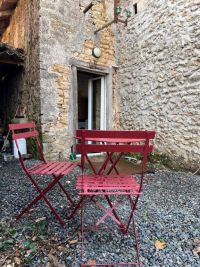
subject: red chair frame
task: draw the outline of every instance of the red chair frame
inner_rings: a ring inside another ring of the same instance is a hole
[[[39,194],[16,216],[17,220],[21,218],[23,214],[29,211],[39,200],[43,199],[47,205],[54,214],[57,219],[62,226],[65,226],[65,223],[47,198],[46,194],[57,184],[61,189],[72,206],[74,203],[72,199],[61,183],[60,180],[62,177],[70,173],[78,164],[71,161],[46,161],[43,154],[42,146],[39,140],[39,134],[37,130],[36,131],[36,126],[34,122],[26,122],[28,123],[9,124],[9,128],[12,133],[12,137],[16,145],[18,152],[19,158],[22,168]],[[41,162],[29,168],[28,169],[24,163],[23,157],[20,152],[18,141],[21,138],[29,139],[29,138],[33,139],[36,144]],[[34,179],[33,175],[52,175],[53,179],[44,189],[41,189],[37,182]]]
[[[76,150],[81,153],[81,157],[82,175],[78,176],[76,187],[79,191],[79,194],[82,196],[75,210],[81,207],[82,250],[83,248],[83,236],[85,231],[83,222],[84,220],[83,215],[84,207],[87,203],[86,198],[91,199],[94,203],[96,205],[106,212],[96,223],[94,229],[97,229],[100,223],[108,216],[116,223],[123,234],[127,234],[132,221],[133,224],[134,236],[136,243],[137,262],[123,263],[95,264],[90,264],[84,263],[80,266],[134,266],[136,265],[141,266],[139,254],[139,243],[137,237],[137,231],[134,219],[134,215],[139,197],[142,192],[144,178],[145,168],[148,156],[152,151],[154,147],[150,144],[150,140],[155,138],[155,131],[110,131],[88,130],[77,130],[76,137],[79,140],[76,146]],[[133,176],[120,174],[117,168],[117,164],[124,153],[139,153],[143,155],[140,181],[139,184]],[[120,204],[120,202],[112,203],[110,196],[122,196],[128,198],[130,202],[130,213],[127,222],[122,221],[116,211],[116,206]],[[93,152],[103,152],[107,155],[105,160],[99,169],[100,170],[96,170],[92,162],[89,158],[88,154]],[[97,196],[103,196],[106,200],[110,208],[107,211],[97,199]],[[94,174],[85,174],[85,165],[87,161]],[[114,153],[118,153],[117,157],[113,159]],[[109,169],[105,168],[110,164]],[[116,174],[111,174],[114,170]]]

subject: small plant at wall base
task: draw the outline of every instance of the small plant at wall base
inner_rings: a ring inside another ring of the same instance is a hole
[[[148,160],[147,166],[149,171],[155,171],[155,169],[159,169],[163,167],[163,166],[167,167],[169,162],[169,157],[167,155],[163,154],[162,154],[153,153],[149,155]],[[135,161],[135,163],[140,162],[142,158],[140,153],[130,153],[125,156],[125,159],[132,161]]]
[[[161,154],[153,153],[149,155],[148,160],[148,165],[151,170],[151,168],[154,169],[159,169],[163,167],[164,165],[164,167],[168,167],[169,157],[165,154]]]

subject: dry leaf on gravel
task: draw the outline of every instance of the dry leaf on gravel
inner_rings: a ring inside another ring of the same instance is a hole
[[[16,250],[15,252],[15,256],[18,257],[21,255],[20,251]]]
[[[38,222],[46,220],[46,217],[42,217],[37,219],[35,221],[37,224]]]
[[[64,249],[64,247],[62,246],[58,246],[57,248],[59,251],[63,251]]]
[[[76,244],[78,241],[78,239],[74,240],[68,240],[68,243],[71,244]]]
[[[69,252],[69,249],[63,246],[58,246],[57,248],[58,250],[66,253]]]
[[[55,235],[51,237],[51,240],[57,242],[59,239],[60,238],[56,235]]]
[[[199,244],[200,244],[200,239],[194,239],[194,243]]]
[[[56,252],[56,250],[52,248],[51,248],[49,252],[49,255],[55,254]]]
[[[29,214],[31,212],[37,211],[37,208],[33,208],[29,210]]]
[[[156,240],[154,244],[156,249],[157,250],[161,250],[165,248],[166,247],[166,243],[164,241]]]
[[[45,266],[48,267],[65,267],[65,265],[59,261],[57,257],[53,256],[54,255],[50,254],[47,256],[49,257],[49,261],[47,265]]]
[[[37,237],[38,236],[33,236],[32,241],[36,241]]]
[[[19,257],[15,257],[14,259],[15,263],[17,266],[21,266],[22,262],[22,261]]]

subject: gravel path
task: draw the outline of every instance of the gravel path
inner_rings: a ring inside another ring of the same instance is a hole
[[[138,226],[139,234],[141,259],[144,267],[154,266],[155,267],[200,267],[200,260],[198,250],[200,251],[200,176],[196,175],[192,177],[191,173],[175,172],[164,170],[160,170],[152,174],[147,174],[145,184],[144,192],[141,197],[136,215],[136,222]],[[0,266],[64,267],[65,266],[74,267],[79,266],[80,254],[80,235],[78,230],[80,226],[80,219],[79,215],[67,223],[67,229],[62,229],[54,217],[46,206],[42,201],[25,217],[17,222],[13,218],[26,203],[32,199],[35,194],[35,190],[30,184],[17,161],[9,162],[3,162],[0,158],[0,262]],[[125,261],[130,260],[132,253],[131,247],[134,245],[129,235],[124,236],[117,231],[117,228],[112,228],[112,232],[87,232],[85,240],[88,253],[83,255],[89,259],[102,261],[106,260]],[[69,206],[65,198],[61,193],[60,189],[55,187],[49,195],[49,198],[64,219],[66,208],[69,212]],[[72,195],[77,193],[74,189],[75,173],[73,173],[63,179],[63,184],[68,187]],[[92,221],[100,215],[100,211],[96,211],[92,205],[89,205],[86,211],[88,223]],[[164,248],[159,250],[154,247],[156,242],[164,244]],[[40,183],[43,187],[45,183],[41,181],[41,177],[37,177]],[[119,212],[125,213],[126,209],[119,208]],[[34,161],[27,161],[30,166]],[[46,182],[48,183],[49,177],[46,177]]]

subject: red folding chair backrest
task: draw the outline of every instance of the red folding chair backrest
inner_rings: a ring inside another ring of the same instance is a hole
[[[42,147],[38,137],[39,135],[38,131],[36,130],[36,126],[34,122],[28,122],[26,123],[21,123],[9,124],[9,129],[12,133],[12,138],[15,142],[18,151],[19,157],[21,160],[22,158],[19,147],[19,145],[17,140],[22,138],[26,139],[33,138],[37,146],[39,154],[41,160],[45,161],[44,158],[42,150]]]
[[[144,171],[145,165],[147,160],[147,156],[151,153],[153,149],[153,145],[149,141],[155,138],[155,131],[121,131],[105,130],[107,131],[101,130],[77,130],[76,137],[79,141],[76,146],[76,151],[81,153],[81,163],[83,167],[87,158],[87,154],[96,152],[119,153],[139,153],[143,155],[142,167],[142,171]]]
[[[96,152],[125,152],[123,153],[133,152],[144,153],[144,149],[148,147],[148,153],[152,152],[153,146],[148,144],[150,139],[154,139],[155,135],[155,131],[115,131],[107,130],[109,131],[97,130],[77,130],[76,137],[82,141],[75,146],[78,152],[83,152],[87,153]],[[87,141],[100,142],[104,142],[99,144],[90,143]],[[146,141],[142,144],[140,143],[138,144],[139,141]],[[133,144],[134,140],[136,144]],[[118,143],[117,145],[116,147],[116,143]]]
[[[37,132],[35,123],[33,122],[30,122],[26,123],[21,123],[9,124],[9,128],[12,132],[12,136],[13,140],[16,140],[21,138],[25,138],[36,137],[38,136],[38,132]]]

